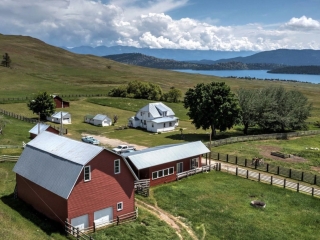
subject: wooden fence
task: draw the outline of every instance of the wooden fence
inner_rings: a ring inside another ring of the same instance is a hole
[[[18,160],[20,156],[3,155],[2,155],[0,155],[0,162],[17,162],[17,160]]]
[[[221,167],[221,163],[220,162],[220,167],[216,168],[222,171],[226,171],[229,173],[235,174],[237,176],[245,177],[245,178],[258,181],[258,182],[262,182],[278,186],[300,192],[320,197],[320,189],[315,188],[313,187],[302,185],[301,183],[297,182],[291,182],[289,181],[285,178],[280,178],[270,175],[268,175],[260,173],[246,169],[242,169],[237,167],[233,168],[231,168],[224,166]]]
[[[179,173],[176,174],[176,180],[180,180],[182,178],[186,177],[199,173],[201,173],[209,171],[213,169],[215,169],[216,164],[210,164],[212,165],[201,166],[203,167],[196,168],[186,171]]]
[[[294,137],[316,135],[320,134],[320,130],[310,130],[308,131],[302,131],[283,133],[266,134],[256,135],[250,135],[246,136],[232,137],[224,139],[212,141],[211,144],[212,147],[217,146],[234,143],[240,142],[253,141],[265,140],[272,139],[288,139]],[[207,143],[207,146],[209,146],[209,143]]]
[[[68,219],[66,219],[65,224],[65,232],[69,234],[70,234],[78,239],[85,240],[93,240],[93,238],[92,237],[88,235],[88,233],[97,231],[97,230],[109,227],[116,225],[120,225],[128,222],[136,220],[138,217],[138,208],[136,207],[135,211],[126,214],[120,215],[115,218],[109,222],[107,223],[102,223],[98,224],[94,222],[92,227],[89,227],[82,230],[73,226],[70,224]]]
[[[142,180],[138,180],[134,181],[134,185],[135,191],[136,193],[144,196],[147,197],[149,196],[150,180],[151,179],[140,179]]]
[[[285,177],[304,182],[314,185],[316,185],[320,186],[320,176],[314,174],[308,173],[301,171],[283,167],[277,166],[270,164],[266,164],[258,165],[256,160],[255,164],[252,163],[254,162],[243,157],[240,157],[227,154],[212,152],[211,155],[212,158],[221,161],[249,168],[254,168],[254,169]]]
[[[34,99],[34,96],[26,96],[24,97],[16,97],[4,98],[0,98],[0,103],[10,103],[25,102]],[[84,97],[97,97],[108,96],[108,94],[106,93],[100,93],[96,94],[66,94],[58,95],[59,97],[64,98]]]
[[[10,149],[19,148],[23,148],[23,145],[0,145],[0,149]]]
[[[38,123],[38,119],[32,118],[28,118],[24,116],[7,111],[3,109],[0,109],[0,113],[2,113],[3,114],[17,119],[20,120],[30,123],[36,124]],[[49,124],[50,126],[51,127],[55,129],[60,131],[60,127],[53,125]],[[63,134],[67,134],[68,132],[69,131],[65,128],[63,128]]]

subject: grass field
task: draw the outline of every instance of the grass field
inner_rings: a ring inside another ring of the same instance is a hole
[[[226,173],[213,171],[207,174],[199,174],[180,181],[169,184],[156,187],[152,189],[152,195],[158,206],[175,215],[180,217],[193,228],[199,239],[254,239],[265,240],[274,239],[285,240],[318,239],[320,232],[319,228],[320,218],[320,208],[319,199],[299,193],[284,189],[240,178]],[[266,203],[266,209],[257,209],[249,205],[252,200],[260,200]]]

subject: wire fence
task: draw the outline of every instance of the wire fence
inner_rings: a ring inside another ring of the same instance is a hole
[[[253,141],[263,140],[274,139],[287,139],[295,137],[307,136],[316,135],[320,134],[320,130],[310,130],[308,131],[302,131],[283,133],[264,134],[258,135],[252,135],[235,137],[225,138],[227,139],[216,140],[211,142],[211,146],[218,146],[240,142]],[[209,143],[206,144],[209,145]]]
[[[211,157],[216,160],[222,161],[228,163],[237,165],[262,171],[292,179],[299,181],[305,182],[313,185],[317,185],[320,186],[320,176],[313,174],[293,169],[274,165],[266,163],[261,164],[253,159],[248,159],[244,157],[240,157],[232,155],[215,152],[211,152]]]

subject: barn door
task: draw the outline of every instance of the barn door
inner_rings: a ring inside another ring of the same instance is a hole
[[[85,215],[84,215],[71,219],[71,225],[74,227],[79,228],[79,230],[82,230],[89,227],[88,216],[88,214],[87,214]]]
[[[178,164],[177,162],[177,173],[179,173],[183,172],[183,162],[179,162]]]
[[[104,225],[112,222],[113,218],[113,209],[114,208],[110,207],[108,208],[107,208],[94,212],[94,221],[97,226],[102,225]]]

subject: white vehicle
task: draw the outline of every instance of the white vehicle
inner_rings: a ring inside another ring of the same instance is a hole
[[[120,154],[125,151],[130,150],[136,150],[134,146],[123,145],[119,145],[118,147],[112,149],[112,151],[113,151]]]

